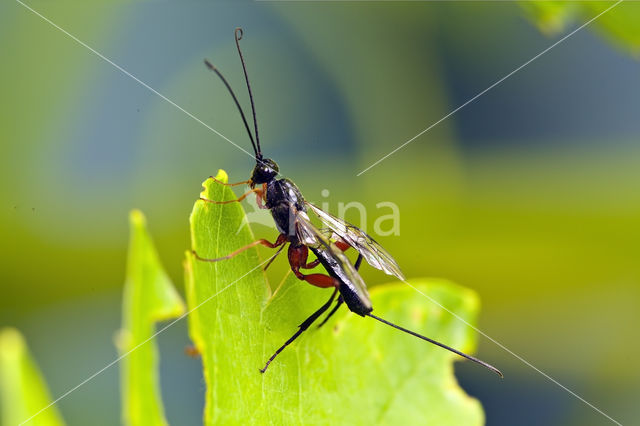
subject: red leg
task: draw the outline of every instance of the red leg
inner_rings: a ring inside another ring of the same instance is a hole
[[[257,204],[260,209],[267,209],[267,208],[263,203],[264,197],[267,191],[267,185],[263,184],[261,190],[256,191],[256,200]]]
[[[196,358],[200,356],[201,355],[200,352],[195,345],[187,345],[184,350],[185,354],[190,357],[192,358]]]
[[[305,246],[299,246],[292,249],[290,246],[289,255],[289,260],[292,267],[296,267],[304,269],[312,269],[320,264],[320,260],[317,259],[307,264],[308,252],[308,248]],[[302,280],[303,278],[298,277]]]
[[[225,183],[219,180],[212,176],[209,177],[216,183],[219,184],[226,186],[236,186],[245,184],[249,185],[251,182],[251,180],[244,181],[235,183]]]
[[[334,244],[342,251],[344,252],[345,251],[351,247],[348,243],[341,239],[338,239]]]
[[[312,269],[319,265],[321,260],[317,259],[303,266],[301,266],[301,268],[306,269]]]
[[[262,245],[271,248],[275,248],[283,244],[288,240],[284,234],[280,234],[274,244],[264,239],[257,240],[233,252],[226,256],[218,258],[213,259],[200,257],[194,249],[192,252],[196,258],[201,261],[211,262],[215,262],[232,258],[242,252],[257,245]]]
[[[327,275],[315,273],[306,275],[302,274],[298,272],[296,275],[299,279],[303,280],[317,287],[324,288],[328,288],[333,287],[338,288],[340,284],[338,280],[334,278]]]
[[[304,245],[295,246],[291,245],[290,244],[288,254],[290,266],[296,277],[320,288],[328,288],[333,287],[338,288],[340,284],[338,280],[328,275],[315,273],[306,275],[300,272],[300,269],[305,266],[308,266],[307,262],[308,254],[308,247]]]
[[[334,243],[341,251],[345,251],[351,247],[348,243],[341,239],[339,239]],[[305,269],[312,269],[319,265],[321,260],[317,259],[305,265],[301,265],[300,268]]]
[[[244,194],[238,198],[233,200],[219,201],[210,200],[202,197],[200,197],[200,200],[210,203],[217,204],[226,204],[234,202],[240,202],[246,198],[246,197],[252,193],[262,194],[262,189],[260,188],[254,188]]]

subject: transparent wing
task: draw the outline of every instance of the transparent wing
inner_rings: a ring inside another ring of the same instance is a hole
[[[370,265],[385,272],[390,275],[394,275],[401,280],[404,280],[404,276],[398,265],[392,256],[378,243],[361,229],[342,220],[326,212],[313,204],[306,202],[307,206],[318,216],[323,223],[331,229],[341,238],[359,252]]]
[[[329,262],[335,269],[336,275],[340,276],[344,284],[352,288],[356,293],[365,306],[372,307],[366,285],[359,274],[346,255],[331,241],[327,235],[327,230],[321,230],[311,223],[305,212],[297,212],[296,219],[296,232],[300,241],[304,241],[302,237],[307,238],[308,245],[317,250],[322,252],[323,257],[328,258]],[[313,235],[313,241],[309,238]]]
[[[296,217],[296,229],[295,227],[297,239],[303,244],[312,247],[316,247],[320,245],[320,240],[319,242],[318,236],[322,236],[322,233],[310,222],[309,218],[305,212],[301,211],[298,211],[295,213]]]

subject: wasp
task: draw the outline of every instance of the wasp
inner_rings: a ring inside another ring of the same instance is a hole
[[[204,202],[219,204],[240,202],[250,195],[255,194],[258,206],[270,211],[279,234],[274,243],[261,238],[223,257],[213,259],[202,257],[193,250],[194,256],[200,261],[215,262],[229,259],[250,248],[260,245],[277,250],[266,266],[265,270],[288,244],[288,261],[291,269],[297,278],[317,287],[334,289],[328,301],[301,323],[298,329],[267,361],[260,370],[263,374],[277,355],[293,342],[335,303],[318,327],[322,325],[344,304],[357,315],[370,317],[399,330],[443,348],[487,368],[502,377],[502,373],[492,365],[439,342],[390,322],[373,314],[373,308],[366,285],[358,272],[363,259],[370,265],[404,281],[404,275],[394,258],[378,243],[361,229],[325,211],[305,200],[300,190],[291,180],[279,177],[279,168],[276,162],[264,156],[261,149],[253,95],[243,54],[239,43],[243,36],[242,28],[235,28],[235,42],[242,66],[252,109],[253,134],[242,108],[228,81],[215,66],[205,59],[205,65],[219,77],[232,97],[240,114],[253,148],[256,163],[248,180],[235,183],[216,182],[227,186],[248,185],[249,191],[236,199],[224,201],[218,201],[201,198]],[[326,227],[321,229],[315,226],[309,218],[308,212],[315,214]],[[344,252],[350,248],[356,249],[358,256],[353,265]],[[306,273],[302,271],[312,269],[319,265],[323,266],[326,273]],[[309,250],[315,255],[315,260],[309,261]]]

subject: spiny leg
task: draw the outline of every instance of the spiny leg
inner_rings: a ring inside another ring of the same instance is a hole
[[[196,258],[201,261],[210,262],[215,262],[229,259],[239,254],[244,251],[257,245],[262,245],[269,248],[275,248],[284,244],[288,240],[284,234],[280,234],[274,244],[264,239],[257,240],[243,247],[242,247],[226,256],[218,258],[204,258],[198,255],[196,251],[192,249],[192,252]]]
[[[330,307],[339,289],[335,288],[329,300],[310,316],[301,324],[300,323],[299,328],[294,335],[290,338],[269,358],[264,367],[260,369],[261,373],[264,373],[270,364],[276,357],[282,351],[298,337],[323,313]]]
[[[340,296],[337,301],[336,305],[334,307],[325,318],[317,327],[318,328],[322,327],[339,308],[344,301],[342,297],[343,296]],[[360,253],[354,265],[354,266],[356,270],[357,271],[361,265],[361,264],[363,257]]]

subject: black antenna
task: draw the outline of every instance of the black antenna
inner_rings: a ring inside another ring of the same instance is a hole
[[[216,73],[218,77],[222,80],[232,97],[235,103],[237,108],[240,113],[246,129],[250,138],[254,152],[257,158],[261,158],[261,155],[258,150],[255,143],[253,136],[251,132],[243,110],[240,105],[238,100],[230,85],[226,79],[218,69],[205,58],[204,62],[208,69]]]
[[[496,368],[489,364],[474,357],[457,350],[444,344],[399,326],[385,320],[370,313],[365,314],[385,324],[414,336],[438,346],[476,363],[486,368],[500,376],[502,378],[504,377],[502,373]]]
[[[248,75],[245,62],[243,56],[239,43],[243,36],[243,29],[239,27],[235,29],[235,39],[237,48],[241,61],[248,91],[250,99],[253,117],[254,125],[254,131],[256,140],[257,148],[257,156],[260,161],[262,156],[259,138],[255,107],[251,87],[249,81]]]

